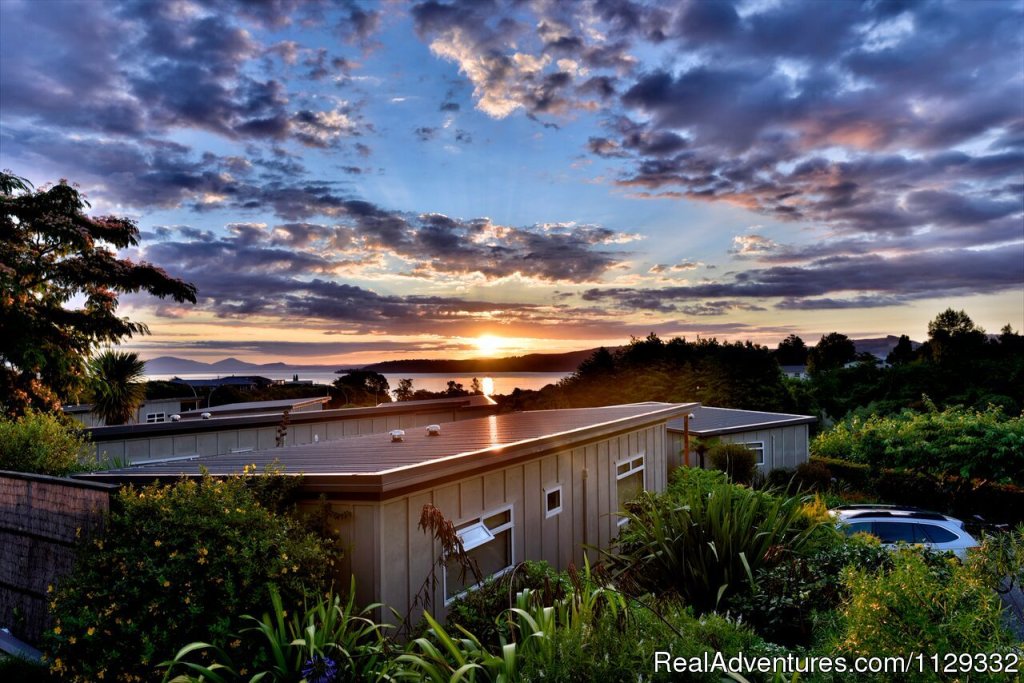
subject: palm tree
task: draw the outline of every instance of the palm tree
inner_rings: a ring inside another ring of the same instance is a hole
[[[118,352],[111,350],[106,350],[89,360],[89,372],[95,398],[93,412],[105,420],[106,425],[117,425],[129,422],[145,397],[145,386],[143,382],[145,363],[135,352]]]

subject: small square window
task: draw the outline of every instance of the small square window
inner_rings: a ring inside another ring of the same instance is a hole
[[[146,417],[146,423],[160,423],[166,421],[166,414],[163,412],[158,412],[156,413],[148,413]]]
[[[558,514],[562,511],[562,485],[556,485],[545,489],[545,515],[547,519]]]

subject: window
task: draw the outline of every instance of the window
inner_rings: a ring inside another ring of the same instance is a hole
[[[915,535],[915,524],[896,522],[873,522],[873,532],[883,543],[890,544],[895,544],[901,542],[912,544],[916,542]]]
[[[641,455],[616,463],[616,474],[617,502],[619,511],[623,510],[626,504],[636,498],[644,489],[645,456]],[[629,520],[621,516],[617,523],[621,526]]]
[[[742,444],[747,448],[755,453],[756,465],[765,465],[764,442],[749,442]]]
[[[562,511],[562,485],[556,485],[545,489],[545,517],[549,518],[558,514]]]
[[[512,508],[508,507],[464,523],[455,528],[469,557],[475,562],[483,579],[502,574],[512,568],[514,560],[512,536],[513,532]],[[446,563],[444,575],[446,604],[477,586],[472,571],[466,570],[455,560],[451,560]]]
[[[949,543],[958,540],[958,536],[952,532],[936,525],[924,524],[919,524],[919,532],[922,537],[922,541],[926,540],[934,544]]]
[[[156,413],[148,413],[146,417],[146,423],[160,423],[166,421],[166,416],[165,412],[158,412]]]
[[[858,522],[856,523],[851,523],[844,526],[843,529],[848,536],[858,533],[863,533],[872,534],[872,527],[870,522]]]

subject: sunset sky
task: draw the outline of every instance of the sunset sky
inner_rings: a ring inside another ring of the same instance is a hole
[[[810,342],[835,329],[855,338],[905,333],[924,339],[928,320],[947,307],[962,308],[990,332],[1024,326],[1024,6],[1015,1],[936,2],[903,0],[634,2],[630,0],[380,3],[278,0],[254,5],[240,0],[136,1],[0,1],[0,166],[41,185],[66,177],[85,192],[95,213],[133,217],[142,229],[141,246],[125,255],[154,263],[199,287],[196,307],[126,296],[119,311],[149,324],[153,333],[128,345],[146,358],[167,354],[206,360],[234,356],[252,361],[357,362],[406,357],[463,357],[581,349],[647,335],[749,339],[773,346],[792,331]]]

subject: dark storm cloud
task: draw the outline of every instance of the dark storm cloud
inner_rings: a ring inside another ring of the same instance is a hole
[[[653,289],[619,288],[591,289],[582,294],[585,301],[608,301],[622,307],[630,307],[643,300],[658,301],[660,306],[676,305],[690,300],[717,297],[760,300],[774,298],[784,299],[777,307],[791,309],[858,307],[885,305],[925,298],[935,298],[1018,289],[1024,285],[1024,247],[1020,243],[984,250],[945,250],[884,257],[876,255],[826,257],[797,266],[776,266],[737,273],[732,280]],[[853,292],[852,296],[833,296]]]

